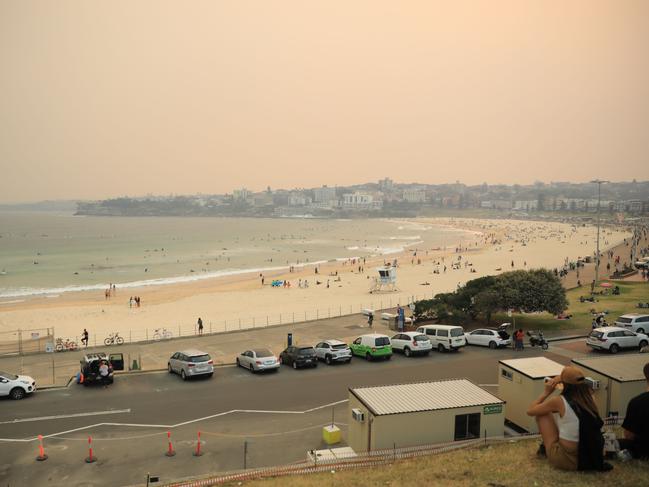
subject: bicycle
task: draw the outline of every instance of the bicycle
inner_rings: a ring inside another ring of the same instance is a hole
[[[73,341],[66,338],[65,341],[61,338],[57,338],[56,340],[55,349],[57,352],[66,351],[75,351],[78,347],[77,343]]]
[[[104,341],[104,344],[107,346],[115,344],[120,345],[124,343],[124,339],[120,336],[118,332],[113,332],[115,333],[111,333]]]
[[[165,328],[160,328],[162,329],[154,329],[153,338],[153,340],[171,339],[173,337],[173,333]]]

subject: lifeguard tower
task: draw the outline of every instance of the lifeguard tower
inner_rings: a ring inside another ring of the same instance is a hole
[[[370,293],[394,292],[398,291],[396,284],[396,266],[387,265],[377,268],[379,274],[379,278],[374,278],[374,282],[370,290]]]

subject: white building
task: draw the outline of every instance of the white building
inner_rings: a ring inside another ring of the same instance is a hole
[[[355,192],[353,193],[348,193],[343,195],[342,205],[344,208],[367,209],[378,209],[382,208],[382,200],[377,199],[376,200],[372,194],[359,192]]]
[[[246,200],[251,194],[251,192],[245,188],[240,188],[242,189],[235,189],[233,192],[233,198],[236,200]]]
[[[320,188],[314,189],[314,201],[320,203],[328,203],[337,200],[336,193],[336,189],[324,185]]]
[[[424,190],[416,189],[405,189],[403,192],[403,199],[408,202],[413,203],[422,203],[426,201],[426,193]]]
[[[530,211],[538,209],[538,200],[518,200],[514,202],[513,209],[521,211]]]
[[[394,183],[391,179],[386,177],[386,178],[378,181],[379,187],[382,191],[392,191],[394,188]]]
[[[289,195],[288,202],[288,206],[305,206],[311,204],[311,198],[306,196],[301,193],[293,193]]]

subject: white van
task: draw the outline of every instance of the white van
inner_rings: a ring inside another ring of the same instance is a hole
[[[634,332],[644,334],[649,334],[649,314],[630,313],[620,316],[615,322],[615,326],[629,329]]]
[[[466,346],[466,340],[462,326],[435,324],[431,325],[424,325],[417,328],[417,332],[427,335],[431,342],[434,349],[435,347],[439,352],[449,351],[455,351],[465,346]]]

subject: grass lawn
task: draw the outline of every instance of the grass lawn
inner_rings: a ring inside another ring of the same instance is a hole
[[[484,446],[397,462],[393,464],[302,476],[273,478],[239,483],[227,484],[249,487],[311,487],[330,486],[334,487],[381,486],[407,487],[412,486],[474,486],[497,487],[534,486],[589,487],[602,485],[620,487],[649,485],[649,463],[637,461],[625,463],[613,461],[614,469],[606,473],[561,472],[551,467],[546,460],[535,457],[539,440],[523,440],[488,446]]]
[[[592,316],[589,310],[594,309],[598,312],[609,311],[606,320],[610,325],[621,314],[636,312],[641,313],[645,312],[649,313],[649,310],[636,308],[637,302],[649,302],[649,284],[641,282],[634,282],[612,281],[614,285],[619,285],[621,291],[620,295],[597,296],[598,302],[593,303],[589,302],[580,303],[579,297],[589,295],[589,287],[578,288],[567,291],[567,296],[569,303],[567,313],[574,315],[570,320],[557,320],[554,316],[547,313],[515,314],[516,327],[526,330],[535,329],[541,329],[545,331],[572,330],[578,330],[588,333],[591,329]],[[492,316],[492,324],[496,324],[513,321],[504,313]]]

